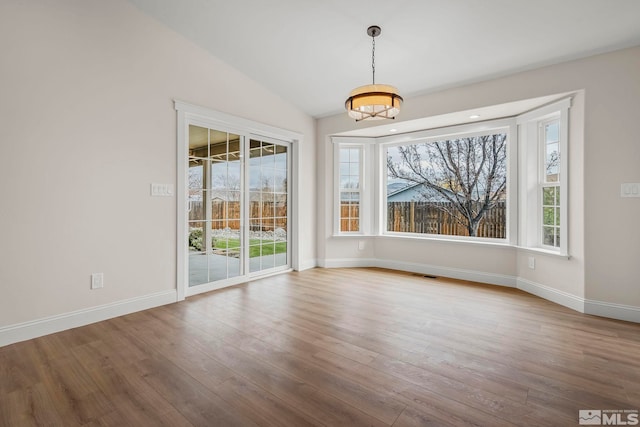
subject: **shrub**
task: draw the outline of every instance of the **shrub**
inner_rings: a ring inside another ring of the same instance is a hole
[[[190,230],[188,239],[189,243],[189,247],[198,251],[203,251],[203,230],[199,228]]]
[[[189,248],[195,250],[200,251],[204,251],[203,242],[203,230],[199,228],[195,228],[190,230],[188,238]],[[215,237],[212,237],[211,247],[215,249],[216,241]]]

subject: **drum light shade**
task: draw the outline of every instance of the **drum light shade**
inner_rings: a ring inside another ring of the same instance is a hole
[[[399,94],[397,89],[393,86],[380,84],[372,84],[359,87],[351,91],[350,95],[345,104],[349,116],[357,121],[365,120],[386,119],[394,118],[400,111],[403,99]]]

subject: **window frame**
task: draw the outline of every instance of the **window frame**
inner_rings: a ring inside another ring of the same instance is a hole
[[[298,205],[300,198],[299,174],[301,169],[300,147],[305,142],[302,134],[242,118],[182,101],[174,100],[174,107],[177,117],[176,128],[177,159],[176,200],[177,204],[176,221],[176,239],[177,243],[176,258],[177,269],[176,276],[177,300],[180,301],[191,295],[241,283],[249,279],[248,273],[217,285],[194,287],[189,287],[188,232],[188,210],[188,164],[189,124],[233,133],[244,136],[246,144],[251,137],[275,139],[289,144],[288,165],[290,169],[291,184],[287,186],[290,194],[288,209],[289,220],[288,225],[288,248],[290,255],[288,261],[294,270],[299,270],[301,263],[301,247],[299,243],[300,229],[300,210]]]
[[[374,180],[372,174],[374,168],[370,166],[372,158],[372,147],[376,139],[371,138],[334,137],[332,139],[333,146],[334,184],[333,195],[334,193],[333,232],[333,236],[360,236],[372,234],[373,213],[371,207],[371,196]],[[345,148],[349,149],[358,148],[360,153],[359,162],[359,187],[357,191],[359,194],[359,231],[341,231],[341,195],[344,191],[340,187],[340,150]]]
[[[569,97],[528,112],[517,117],[519,146],[521,155],[519,162],[519,192],[520,202],[519,233],[518,246],[526,249],[540,251],[565,257],[569,256],[568,232],[569,228],[568,207],[569,198],[568,177],[569,166],[568,162],[569,154],[569,110],[571,106],[571,98]],[[545,245],[543,235],[543,188],[560,187],[560,247]],[[559,151],[560,155],[559,170],[559,180],[555,182],[546,182],[544,170],[545,164],[545,150],[544,125],[558,120],[559,128]]]
[[[377,231],[378,235],[386,237],[461,241],[465,242],[508,245],[515,245],[517,241],[517,194],[516,190],[517,176],[517,132],[516,123],[513,118],[507,118],[467,124],[450,126],[436,129],[426,130],[399,135],[394,135],[377,138],[378,152],[377,156],[379,160],[377,167],[380,175],[380,201],[377,209],[379,222]],[[437,234],[402,232],[394,232],[386,230],[387,218],[387,189],[386,148],[396,146],[418,144],[425,142],[434,142],[459,137],[470,137],[486,135],[495,133],[507,133],[507,162],[506,217],[505,229],[506,233],[505,238],[491,238]]]
[[[559,174],[559,179],[556,181],[547,181],[546,164],[547,149],[546,126],[553,123],[557,123],[559,135],[558,138],[558,149],[560,156],[560,161],[563,158],[560,141],[562,139],[560,129],[561,125],[560,120],[560,113],[559,114],[537,121],[538,131],[538,149],[539,153],[538,164],[538,190],[539,196],[538,210],[539,208],[538,219],[539,222],[538,229],[539,234],[538,239],[540,247],[548,250],[555,251],[559,250],[560,246],[545,244],[544,233],[544,228],[550,226],[544,223],[544,213],[545,207],[553,207],[554,209],[558,206],[555,202],[557,198],[554,194],[554,205],[545,205],[544,196],[545,189],[552,188],[557,188],[561,197],[559,203],[560,210],[562,211],[562,193],[561,180],[563,175],[562,164],[558,164]],[[560,214],[560,225],[551,225],[554,229],[558,228],[562,234],[562,214]],[[559,235],[560,243],[562,243],[562,236]]]

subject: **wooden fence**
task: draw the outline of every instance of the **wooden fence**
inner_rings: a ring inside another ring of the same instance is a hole
[[[250,228],[254,231],[273,231],[278,228],[287,229],[287,204],[283,202],[264,202],[252,201],[249,206],[250,218]],[[241,209],[239,201],[229,201],[213,200],[211,206],[212,210],[211,215],[211,229],[218,229],[229,228],[236,230],[240,228],[240,215]],[[196,221],[205,219],[204,205],[203,201],[190,201],[189,221]]]
[[[340,231],[343,232],[356,231],[360,231],[360,223],[359,219],[360,215],[359,210],[359,205],[357,202],[353,203],[341,204],[340,208],[341,212],[340,217]]]
[[[445,210],[458,214],[450,202],[387,202],[387,231],[448,235],[465,236],[469,235],[467,227],[458,221]],[[494,238],[506,238],[506,206],[504,200],[485,214],[479,225],[477,237]]]

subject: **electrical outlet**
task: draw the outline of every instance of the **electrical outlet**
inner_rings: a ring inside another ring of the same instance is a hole
[[[358,243],[358,250],[362,251],[363,250],[365,249],[365,242],[364,240],[360,240]]]
[[[535,257],[529,257],[528,260],[528,267],[531,269],[535,269]]]
[[[104,277],[103,273],[95,273],[91,274],[91,289],[94,289],[103,288],[104,284]]]

